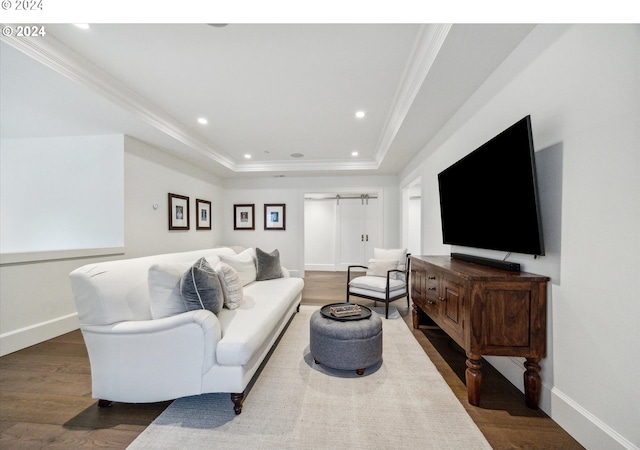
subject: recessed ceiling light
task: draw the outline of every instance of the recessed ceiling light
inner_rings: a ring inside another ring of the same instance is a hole
[[[365,116],[365,112],[363,111],[357,111],[355,114],[356,118],[363,118]]]
[[[75,26],[84,30],[88,30],[90,27],[90,25],[88,24],[74,24]]]
[[[249,154],[245,154],[244,157],[246,159],[251,159],[252,156]]]
[[[201,125],[205,125],[209,122],[208,121],[206,118],[202,117],[201,117],[197,119],[198,123],[203,124]]]
[[[304,154],[300,153],[292,153],[290,156],[294,158],[300,158],[304,157]]]
[[[356,151],[354,151],[350,154],[355,157],[356,155],[357,157],[359,153]]]

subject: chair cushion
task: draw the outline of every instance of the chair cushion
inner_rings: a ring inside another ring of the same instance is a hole
[[[370,297],[382,300],[386,300],[386,293],[370,290],[355,288],[350,288],[350,295],[356,295]],[[406,294],[406,289],[403,288],[390,291],[389,298],[391,300],[404,297]]]
[[[387,260],[377,259],[369,259],[368,264],[368,270],[366,271],[366,275],[371,276],[386,277],[389,270],[393,270],[397,269],[398,264],[398,260],[391,259]],[[390,274],[390,278],[396,278],[394,273]]]
[[[386,277],[370,276],[360,276],[362,277],[357,277],[351,280],[349,284],[350,288],[362,289],[384,293],[386,292]],[[404,281],[395,279],[390,279],[389,282],[390,293],[397,290],[406,288]],[[396,293],[391,294],[396,296]]]
[[[405,248],[390,249],[374,248],[374,259],[378,259],[385,260],[394,259],[398,261],[398,265],[396,268],[403,271],[406,270],[406,257],[407,249]],[[398,279],[404,280],[404,274],[398,272],[394,272],[393,276]]]

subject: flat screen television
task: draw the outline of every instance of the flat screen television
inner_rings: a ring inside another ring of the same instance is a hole
[[[535,159],[530,116],[526,116],[442,172],[438,176],[443,240],[445,244],[535,255],[544,255],[544,248],[537,185]]]

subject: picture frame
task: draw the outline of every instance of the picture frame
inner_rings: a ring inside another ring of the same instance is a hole
[[[190,230],[190,224],[189,197],[170,193],[168,195],[168,210],[169,230]]]
[[[234,204],[234,230],[255,230],[255,204]]]
[[[286,230],[286,204],[264,204],[264,230]]]
[[[211,219],[211,202],[206,200],[200,199],[196,199],[196,230],[212,230]]]

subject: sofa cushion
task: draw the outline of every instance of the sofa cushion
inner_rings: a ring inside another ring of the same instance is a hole
[[[153,319],[158,319],[171,316],[182,313],[187,311],[180,289],[180,281],[184,272],[192,265],[188,263],[159,263],[151,265],[148,271],[148,284],[151,315]]]
[[[243,298],[243,286],[238,274],[232,267],[225,263],[221,262],[217,265],[215,270],[220,281],[224,297],[224,306],[231,310],[235,309],[240,306]]]
[[[216,273],[205,258],[200,258],[197,262],[190,267],[182,276],[180,282],[180,290],[184,304],[187,310],[207,309],[217,315],[223,304],[224,299],[221,285]]]
[[[236,255],[231,255],[223,254],[219,255],[222,262],[226,263],[234,269],[238,274],[244,287],[245,286],[255,281],[256,277],[255,252],[253,248],[249,248]]]
[[[244,299],[240,307],[233,311],[223,309],[218,316],[222,329],[222,338],[217,345],[216,357],[219,364],[226,365],[242,365],[246,364],[259,353],[274,331],[282,322],[288,320],[287,312],[299,301],[299,297],[305,282],[300,278],[280,278],[254,283],[244,288]]]
[[[281,278],[283,276],[281,268],[279,250],[275,249],[270,254],[258,248],[256,248],[256,280],[259,281]]]

